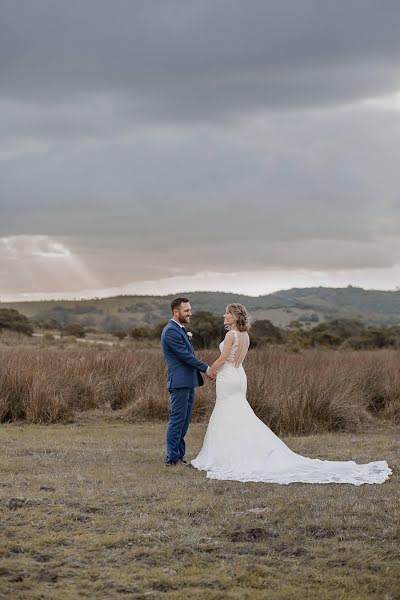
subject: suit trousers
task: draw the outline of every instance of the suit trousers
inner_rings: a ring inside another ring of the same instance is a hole
[[[175,388],[169,390],[170,398],[170,416],[166,436],[167,453],[166,458],[166,463],[175,463],[185,456],[185,442],[184,438],[187,432],[191,418],[195,392],[195,388]]]

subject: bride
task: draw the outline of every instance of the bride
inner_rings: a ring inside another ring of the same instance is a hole
[[[210,375],[216,375],[216,404],[210,419],[201,451],[191,463],[196,469],[207,471],[207,477],[212,479],[263,482],[286,484],[295,482],[314,483],[347,483],[355,485],[383,483],[392,473],[386,461],[378,461],[365,464],[358,464],[353,461],[330,461],[304,457],[292,451],[255,415],[246,398],[247,380],[242,364],[248,351],[250,342],[248,332],[250,328],[248,314],[243,305],[235,303],[227,306],[223,321],[228,333],[220,346],[221,355],[210,368]]]

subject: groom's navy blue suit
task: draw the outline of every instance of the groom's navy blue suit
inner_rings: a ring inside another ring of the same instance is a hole
[[[209,366],[194,356],[193,349],[186,331],[175,320],[171,320],[163,330],[161,337],[162,348],[167,366],[167,386],[170,396],[170,417],[167,430],[167,450],[166,463],[175,463],[185,456],[185,443],[184,439],[191,419],[194,397],[194,388],[204,384],[200,371],[206,372]]]

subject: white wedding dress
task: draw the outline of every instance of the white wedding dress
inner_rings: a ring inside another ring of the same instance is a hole
[[[393,472],[383,460],[360,465],[353,461],[330,461],[304,457],[290,450],[254,413],[246,398],[247,380],[242,364],[249,346],[249,337],[247,333],[234,330],[234,341],[226,363],[218,372],[216,382],[216,403],[211,416],[201,451],[191,463],[196,469],[207,471],[207,478],[222,480],[232,480],[244,482],[262,482],[288,484],[296,482],[311,483],[344,483],[356,485],[369,484],[382,484]],[[221,353],[224,342],[219,345]]]

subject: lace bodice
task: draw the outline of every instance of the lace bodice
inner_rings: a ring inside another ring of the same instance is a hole
[[[247,332],[240,332],[234,329],[229,331],[227,335],[233,335],[233,343],[228,356],[227,361],[237,368],[241,366],[246,356],[247,352],[249,348],[250,341],[249,336]],[[222,341],[219,346],[221,353],[224,345],[224,341]]]

